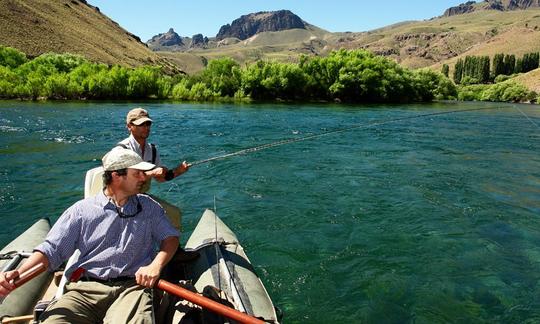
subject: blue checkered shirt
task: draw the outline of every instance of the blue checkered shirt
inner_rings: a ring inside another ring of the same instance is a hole
[[[104,193],[100,192],[96,196],[79,201],[66,210],[54,225],[43,243],[34,249],[45,254],[49,262],[49,270],[54,271],[78,249],[81,253],[79,259],[65,272],[69,275],[79,267],[84,268],[89,276],[102,279],[116,278],[122,276],[133,276],[140,267],[151,263],[161,242],[168,237],[178,237],[179,233],[171,224],[166,216],[162,207],[151,198],[144,194],[140,194],[130,197],[122,210],[123,214],[131,217],[119,217],[116,206]]]

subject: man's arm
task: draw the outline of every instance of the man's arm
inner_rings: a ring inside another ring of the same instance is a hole
[[[156,181],[161,182],[166,182],[165,177],[168,170],[164,167],[158,167],[156,168],[145,172],[145,174],[149,177],[151,177],[155,179]]]
[[[173,178],[174,178],[184,173],[189,170],[190,164],[189,164],[185,161],[182,162],[182,163],[178,165],[174,170],[173,168]]]
[[[160,250],[150,265],[139,268],[135,275],[136,280],[138,284],[147,287],[153,287],[159,278],[161,271],[174,255],[179,245],[179,238],[174,236],[170,236],[163,240],[160,246]]]
[[[156,181],[161,182],[169,181],[184,173],[189,170],[190,164],[184,161],[174,169],[168,170],[164,167],[160,167],[146,172],[146,175],[153,177]]]
[[[36,250],[26,261],[19,269],[0,273],[0,296],[4,297],[8,295],[12,291],[16,288],[13,284],[13,280],[17,278],[22,273],[42,262],[47,268],[49,263],[47,257],[42,253]]]

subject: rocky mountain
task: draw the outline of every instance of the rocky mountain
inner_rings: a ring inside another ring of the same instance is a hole
[[[193,35],[191,43],[189,47],[192,48],[205,48],[209,41],[208,37],[204,36],[201,34],[197,34]]]
[[[146,42],[149,48],[155,51],[187,51],[191,49],[198,48],[196,49],[206,48],[209,42],[209,38],[200,34],[196,34],[191,37],[183,37],[179,35],[175,32],[173,28],[170,28],[168,32],[156,35]]]
[[[468,13],[481,10],[493,10],[502,11],[523,10],[531,8],[536,8],[540,7],[540,0],[486,0],[481,2],[471,1],[466,2],[454,7],[450,7],[444,12],[443,16],[446,17]]]
[[[222,57],[231,57],[241,64],[250,63],[260,60],[274,60],[284,62],[298,62],[301,55],[310,55],[323,56],[336,49],[364,49],[394,60],[405,67],[414,68],[428,67],[439,71],[442,64],[448,64],[451,70],[458,59],[470,55],[487,55],[492,57],[498,53],[514,54],[518,57],[531,52],[540,51],[540,15],[539,0],[491,0],[479,2],[468,1],[455,8],[449,8],[445,15],[421,21],[405,21],[374,30],[363,32],[328,32],[303,21],[304,28],[297,28],[275,31],[260,31],[241,41],[242,34],[223,34],[219,37],[231,36],[219,40],[215,37],[209,38],[202,47],[186,46],[186,50],[161,52],[160,55],[172,60],[190,62],[185,68],[188,73],[197,73],[211,60]],[[242,16],[245,26],[253,26],[246,17],[255,17],[261,13]],[[540,90],[540,80],[534,88]],[[233,22],[227,30],[232,30]]]
[[[468,2],[461,4],[457,6],[448,8],[444,13],[443,16],[447,17],[462,14],[473,12],[475,9],[476,2],[474,1],[468,1]]]
[[[136,36],[125,30],[116,23],[100,12],[99,8],[89,4],[84,0],[1,0],[0,5],[0,45],[13,47],[25,53],[31,58],[47,52],[79,54],[92,61],[110,64],[118,64],[130,67],[144,65],[162,65],[171,72],[179,71],[172,63],[153,52]]]
[[[256,34],[263,32],[272,32],[293,29],[304,29],[307,27],[302,19],[288,10],[278,10],[280,11],[266,12],[259,12],[241,16],[230,24],[223,25],[216,36],[217,41],[227,38],[237,38],[241,40],[244,40]]]
[[[184,47],[185,45],[181,37],[175,32],[173,28],[170,28],[168,32],[159,34],[153,37],[146,43],[152,48],[165,46],[166,47],[177,46]]]

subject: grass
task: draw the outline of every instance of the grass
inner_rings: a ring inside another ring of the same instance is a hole
[[[149,49],[134,36],[104,15],[95,7],[86,4],[78,0],[2,0],[0,4],[0,44],[16,48],[32,57],[48,52],[79,54],[95,62],[100,62],[108,64],[118,64],[131,67],[147,64],[160,64],[175,69],[171,64]]]

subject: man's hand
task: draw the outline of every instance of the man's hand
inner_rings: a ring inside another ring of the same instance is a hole
[[[9,271],[0,273],[0,296],[3,297],[7,296],[7,295],[12,291],[17,287],[13,284],[13,280],[19,277],[19,272],[16,270],[12,270],[14,271]]]
[[[152,264],[150,264],[150,265],[139,268],[135,275],[136,281],[139,285],[150,288],[154,286],[159,278],[160,274],[160,267]]]
[[[153,287],[156,283],[158,281],[161,270],[171,259],[175,253],[179,245],[179,238],[175,236],[171,236],[163,240],[160,245],[160,250],[154,259],[151,264],[139,268],[135,274],[136,282],[140,285],[146,287]]]
[[[156,178],[156,180],[164,179],[167,169],[162,167],[158,167],[156,168],[145,172],[145,173],[147,177],[151,177]]]
[[[175,177],[180,175],[184,173],[189,170],[190,164],[189,164],[185,161],[183,161],[180,165],[176,167],[174,171],[175,175]]]

